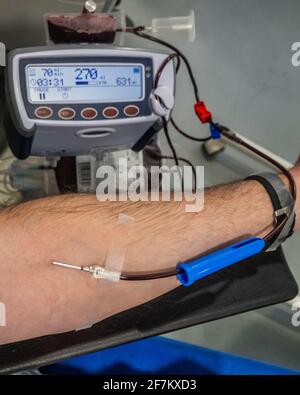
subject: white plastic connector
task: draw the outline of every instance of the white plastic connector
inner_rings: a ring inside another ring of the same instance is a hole
[[[196,38],[195,17],[195,13],[193,9],[188,16],[175,17],[161,18],[156,18],[152,19],[151,30],[154,35],[159,35],[169,31],[174,32],[179,32],[188,33],[189,41],[194,42]]]
[[[120,274],[120,272],[112,271],[111,271],[99,266],[93,266],[92,276],[97,279],[102,279],[114,282],[118,282],[120,279],[121,272]]]

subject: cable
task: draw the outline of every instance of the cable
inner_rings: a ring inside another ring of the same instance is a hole
[[[195,168],[193,164],[187,159],[182,157],[178,157],[179,162],[184,162],[189,165],[192,169],[194,180],[195,186],[196,188],[197,182],[197,176]],[[154,150],[149,147],[146,149],[151,152],[152,155],[159,159],[169,159],[174,160],[174,157],[172,156],[161,154]]]
[[[121,29],[117,29],[116,31],[119,32],[132,33],[137,35],[138,36],[143,38],[160,44],[172,50],[178,54],[178,62],[176,68],[176,72],[177,74],[179,70],[181,65],[181,57],[178,49],[174,46],[164,41],[152,36],[148,35],[142,31],[146,30],[145,29],[145,26],[139,26],[135,27],[127,27],[125,31]]]
[[[145,28],[140,26],[132,30],[133,33],[138,36],[143,38],[160,44],[172,50],[177,53],[178,57],[182,59],[186,66],[188,71],[193,88],[196,101],[196,102],[200,101],[199,93],[198,88],[195,77],[193,73],[193,71],[189,62],[185,55],[176,47],[169,43],[155,37],[147,34],[142,31]],[[179,63],[179,68],[177,64],[177,72],[179,69],[180,65]]]
[[[180,59],[179,55],[177,53],[173,53],[168,56],[161,65],[156,74],[154,82],[154,88],[155,90],[158,86],[159,81],[162,74],[165,68],[168,64],[169,62],[175,58]]]
[[[172,152],[173,158],[174,160],[181,177],[182,185],[182,191],[184,188],[184,182],[179,166],[179,161],[176,150],[174,146],[170,137],[167,120],[163,117],[162,116],[163,127],[166,139],[169,146]]]
[[[188,160],[184,158],[180,157],[178,157],[178,160],[182,162],[184,162],[189,165],[192,169],[194,180],[196,184],[197,179],[196,175],[196,171],[194,165]],[[172,156],[162,155],[161,154],[161,159],[175,159]]]
[[[172,116],[170,119],[170,121],[172,125],[180,134],[189,139],[194,141],[203,142],[210,140],[213,137],[209,136],[201,138],[199,138],[189,135],[180,128],[178,126],[175,122]]]
[[[173,157],[177,167],[179,167],[179,161],[176,150],[172,142],[169,134],[168,125],[166,119],[163,117],[162,116],[163,127],[166,139],[169,146],[172,152]]]

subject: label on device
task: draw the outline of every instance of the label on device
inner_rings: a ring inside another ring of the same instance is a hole
[[[94,155],[82,155],[76,156],[77,189],[79,193],[95,193],[98,185],[102,182],[107,186],[109,182],[109,187],[107,191],[112,190],[117,186],[118,191],[126,192],[129,186],[134,182],[137,182],[135,176],[129,174],[129,169],[143,166],[144,160],[143,152],[141,151],[137,153],[131,150],[126,150],[106,152],[101,152],[100,148],[101,155],[98,158]],[[97,178],[97,170],[102,166],[115,168],[116,176],[116,180],[111,180],[111,184],[108,178]],[[146,179],[140,176],[139,181],[141,192],[145,191],[146,185]],[[126,167],[122,167],[124,159],[126,163]],[[126,190],[120,189],[120,186],[124,186]]]
[[[107,102],[140,101],[144,99],[144,66],[139,64],[128,65],[112,64],[67,64],[63,65],[53,64],[47,64],[43,65],[26,65],[26,82],[28,99],[30,103],[84,103]]]

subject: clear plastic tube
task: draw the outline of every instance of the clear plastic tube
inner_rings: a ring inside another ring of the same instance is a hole
[[[151,28],[151,32],[155,35],[159,35],[165,32],[177,32],[188,33],[189,41],[191,42],[195,41],[196,36],[195,19],[195,14],[193,10],[191,10],[188,16],[173,17],[163,18],[156,18],[152,19]]]

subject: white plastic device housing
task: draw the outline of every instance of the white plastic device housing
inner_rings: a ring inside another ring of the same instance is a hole
[[[79,45],[75,46],[58,46],[39,51],[33,48],[33,52],[15,53],[12,62],[12,71],[14,78],[14,93],[20,120],[25,130],[29,130],[36,125],[36,129],[31,150],[31,155],[44,156],[86,155],[95,150],[118,150],[131,148],[160,117],[152,110],[150,115],[118,119],[79,121],[72,120],[65,122],[53,120],[30,119],[25,109],[20,85],[19,64],[21,59],[40,58],[42,64],[43,58],[62,57],[66,62],[68,57],[81,56],[88,58],[98,56],[115,57],[140,57],[151,58],[153,62],[153,78],[169,54],[168,53],[142,50],[133,48],[122,48],[99,45]],[[158,87],[166,87],[169,91],[174,93],[175,87],[175,67],[174,62],[169,62],[161,75]],[[87,138],[87,132],[100,131],[110,131],[102,135],[97,135],[93,138]],[[171,109],[164,114],[167,119],[170,115]],[[149,106],[151,106],[149,97]]]

